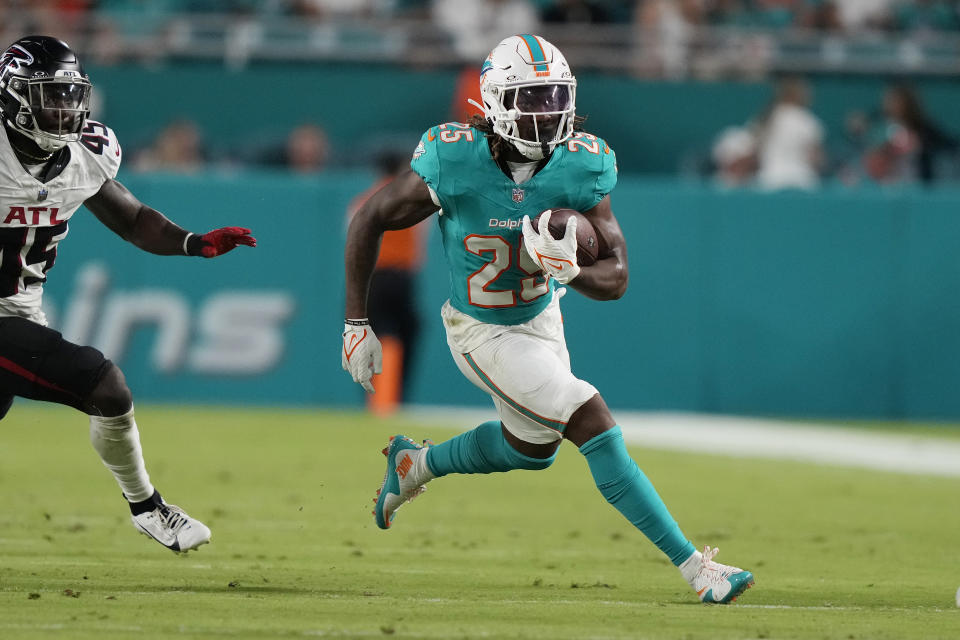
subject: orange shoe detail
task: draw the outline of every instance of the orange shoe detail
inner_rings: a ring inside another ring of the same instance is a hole
[[[405,479],[413,465],[412,456],[406,454],[396,468],[397,473],[401,479]]]

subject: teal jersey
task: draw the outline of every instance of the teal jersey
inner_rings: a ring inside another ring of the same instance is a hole
[[[571,208],[582,212],[593,208],[614,188],[617,179],[615,154],[603,140],[579,131],[568,142],[556,147],[546,165],[532,178],[520,185],[507,177],[492,158],[485,134],[465,124],[449,123],[430,128],[422,137],[410,165],[436,193],[441,207],[439,222],[444,250],[449,267],[452,306],[482,322],[507,325],[527,322],[541,312],[551,300],[554,286],[552,278],[549,282],[522,246],[521,220],[525,214],[532,219],[542,211],[552,208]]]

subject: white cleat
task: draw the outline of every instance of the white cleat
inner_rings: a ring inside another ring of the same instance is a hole
[[[176,553],[185,553],[209,542],[211,537],[211,530],[201,522],[189,516],[177,506],[161,503],[154,510],[131,516],[133,525],[138,531],[156,541]]]
[[[732,602],[755,583],[752,573],[733,566],[725,565],[713,561],[713,557],[718,553],[719,549],[706,546],[702,554],[697,552],[685,562],[699,563],[699,567],[693,566],[689,568],[696,570],[694,577],[689,582],[701,601],[707,604],[726,604]],[[681,570],[686,569],[681,566]]]
[[[391,525],[395,512],[405,503],[411,501],[426,490],[425,484],[434,477],[424,462],[427,450],[433,443],[426,439],[423,446],[402,435],[397,435],[390,438],[388,446],[381,451],[387,458],[387,467],[383,482],[374,499],[375,507],[373,512],[377,526],[382,529],[388,529]]]

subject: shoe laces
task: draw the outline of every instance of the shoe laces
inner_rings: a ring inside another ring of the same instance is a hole
[[[172,505],[161,504],[157,509],[158,516],[162,525],[175,533],[187,523],[186,515],[177,507]]]
[[[700,574],[709,581],[721,581],[725,580],[731,575],[740,570],[735,567],[715,562],[712,560],[719,553],[719,548],[712,548],[706,545],[702,554],[702,564]]]

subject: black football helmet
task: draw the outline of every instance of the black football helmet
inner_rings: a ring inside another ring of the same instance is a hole
[[[6,124],[31,139],[44,151],[51,152],[59,150],[69,142],[78,140],[89,113],[91,83],[77,57],[67,44],[55,38],[46,36],[27,36],[11,44],[0,56],[0,108]]]

